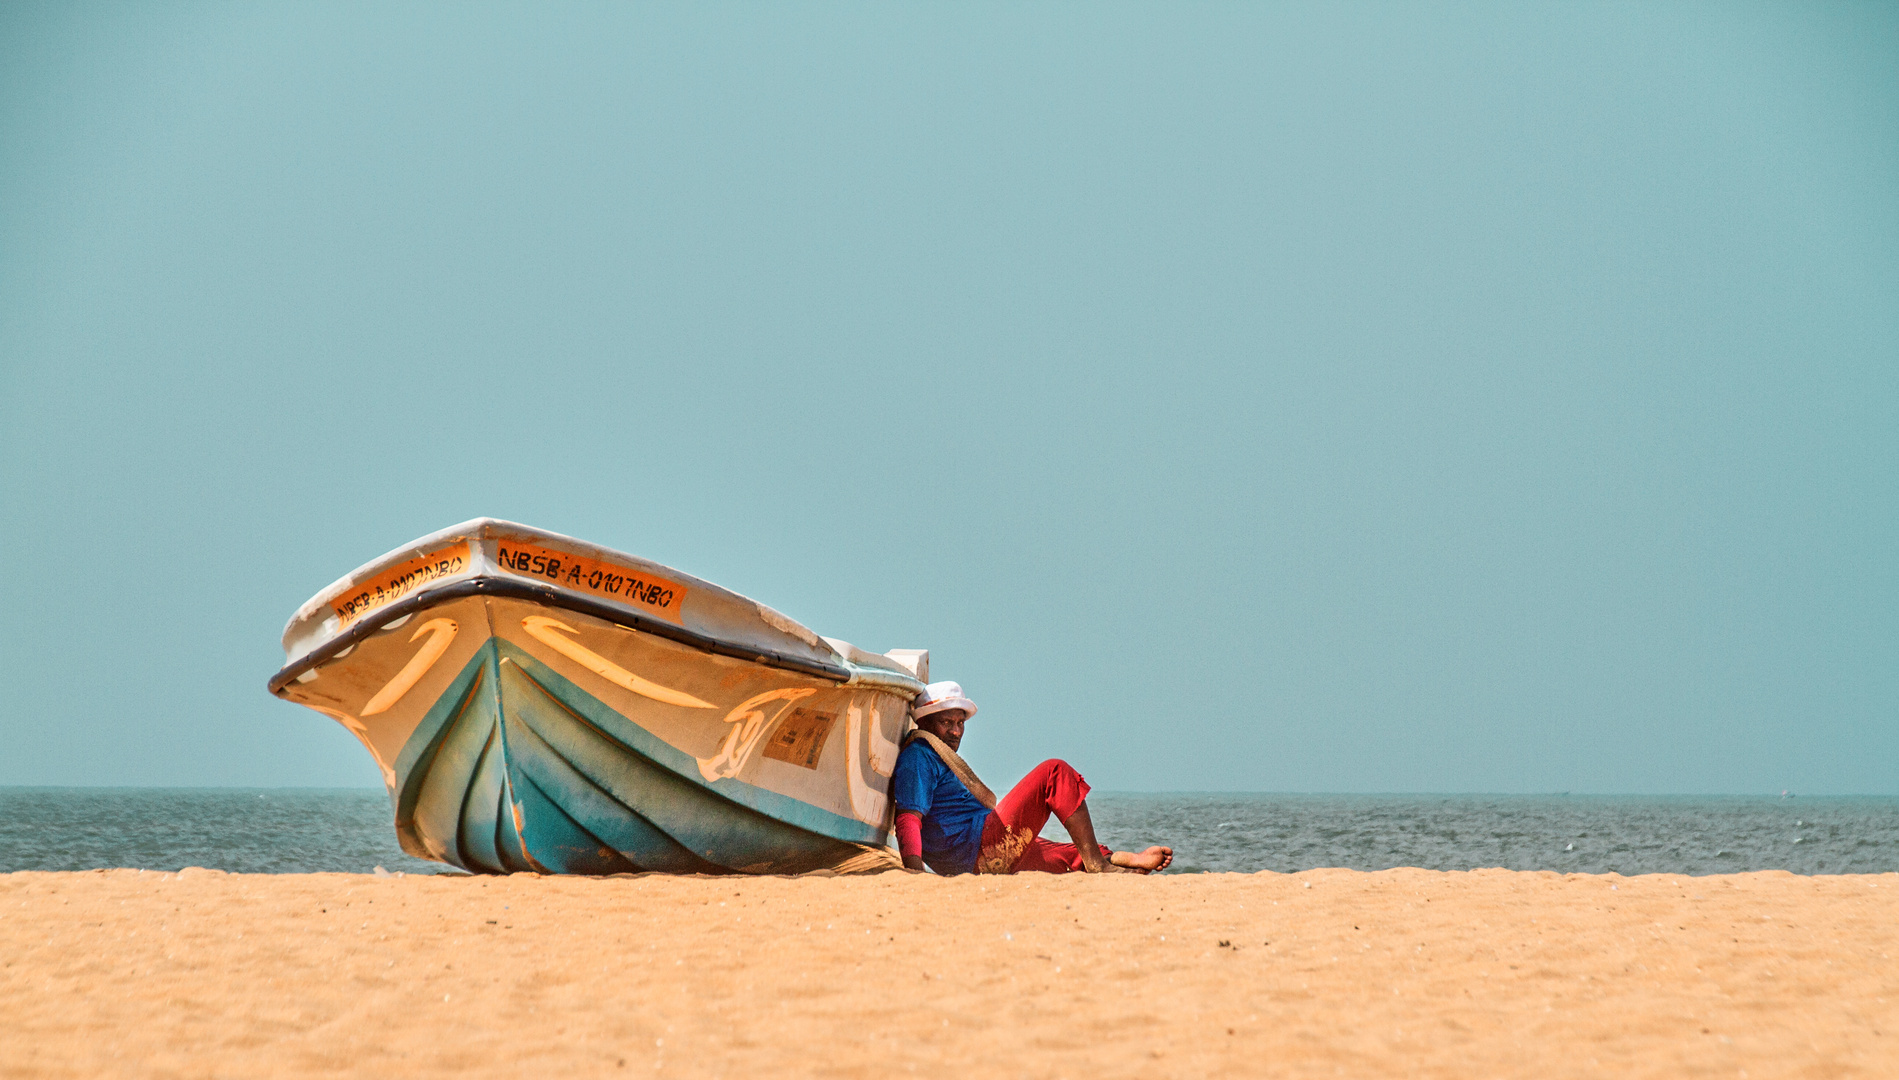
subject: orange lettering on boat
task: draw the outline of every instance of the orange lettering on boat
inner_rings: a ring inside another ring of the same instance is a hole
[[[468,541],[463,541],[401,563],[368,580],[353,586],[329,602],[341,624],[346,626],[370,611],[395,601],[434,581],[459,573],[468,568],[470,555]]]
[[[673,581],[605,561],[528,544],[503,541],[498,544],[497,559],[502,568],[512,573],[623,603],[678,624],[688,588]]]

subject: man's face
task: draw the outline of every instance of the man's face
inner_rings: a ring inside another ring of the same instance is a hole
[[[953,750],[959,749],[967,718],[967,713],[959,709],[952,709],[918,720],[917,727],[934,735],[941,740]]]

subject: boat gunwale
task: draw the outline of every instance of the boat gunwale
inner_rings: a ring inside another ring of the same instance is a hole
[[[855,673],[842,664],[828,664],[771,650],[726,641],[615,605],[578,595],[555,586],[483,573],[449,583],[423,588],[364,617],[348,629],[287,664],[267,681],[267,690],[275,696],[299,676],[322,665],[393,622],[440,603],[472,596],[492,596],[526,600],[585,614],[634,631],[654,634],[708,652],[841,683],[851,683]]]

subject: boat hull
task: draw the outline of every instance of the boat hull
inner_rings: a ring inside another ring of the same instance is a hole
[[[627,873],[792,873],[888,856],[889,780],[911,693],[898,679],[860,681],[712,652],[551,597],[495,596],[466,588],[419,592],[378,624],[367,618],[345,648],[272,683],[278,695],[328,714],[356,734],[377,761],[391,796],[398,839],[407,852],[476,872]]]

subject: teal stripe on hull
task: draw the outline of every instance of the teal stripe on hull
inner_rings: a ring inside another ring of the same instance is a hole
[[[470,792],[484,754],[491,740],[495,710],[492,680],[484,675],[477,683],[457,722],[449,725],[441,732],[433,758],[418,788],[413,817],[430,822],[460,822],[466,817]],[[450,852],[457,853],[464,864],[468,861],[467,853],[461,851],[460,827],[450,831],[434,834]]]
[[[397,759],[396,825],[404,849],[476,872],[538,871],[594,875],[641,870],[676,872],[795,872],[831,864],[882,838],[870,826],[733,779],[704,783],[694,761],[506,641],[490,640],[452,682],[412,735]]]
[[[456,728],[464,725],[492,730],[499,711],[493,692],[491,668],[484,651],[478,652],[450,684],[405,743],[395,763],[395,825],[400,846],[409,854],[464,865],[455,839],[458,830],[444,831],[441,826],[453,820],[459,828],[460,810],[449,816],[442,813],[451,800],[446,793],[464,795],[468,789],[465,776],[460,784],[444,770],[438,778],[434,768],[444,738]],[[427,835],[447,850],[431,851],[418,827],[418,809],[424,810]]]
[[[880,846],[886,841],[883,833],[871,825],[735,779],[724,778],[708,783],[701,778],[696,759],[664,742],[511,643],[497,639],[490,643],[506,658],[528,675],[546,694],[613,743],[656,764],[673,777],[777,821],[850,843]]]
[[[498,839],[505,812],[500,736],[498,731],[491,730],[483,744],[482,754],[468,787],[457,832],[458,847],[464,867],[496,868],[504,865]]]
[[[640,866],[646,869],[678,873],[723,873],[728,866],[702,858],[653,823],[654,807],[682,798],[664,772],[605,739],[585,723],[546,714],[552,711],[564,712],[511,662],[500,667],[508,684],[518,682],[509,697],[520,719],[510,718],[510,753],[521,770],[532,775],[543,790],[558,790],[566,796],[564,808],[583,827],[617,852],[639,852]],[[586,773],[569,762],[586,763]],[[627,809],[638,804],[645,814]],[[539,732],[556,741],[552,746]]]
[[[572,798],[576,792],[556,787],[550,794],[521,770],[514,770],[512,791],[522,810],[522,842],[537,862],[553,873],[594,875],[635,872],[641,869],[588,832],[563,810],[561,802]]]

